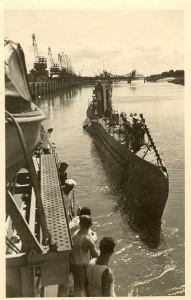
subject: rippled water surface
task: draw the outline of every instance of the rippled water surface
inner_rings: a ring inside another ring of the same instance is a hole
[[[92,95],[92,86],[86,86],[70,89],[55,95],[42,96],[37,105],[48,115],[44,123],[45,127],[53,127],[52,140],[56,143],[59,159],[69,162],[68,175],[77,182],[75,196],[82,206],[86,205],[91,208],[94,222],[94,228],[98,235],[98,242],[104,236],[112,236],[116,242],[116,250],[110,261],[110,267],[114,271],[117,296],[153,296],[184,295],[184,266],[184,231],[185,227],[184,218],[184,87],[167,83],[143,83],[143,81],[136,81],[129,85],[125,82],[113,83],[113,105],[120,111],[143,113],[156,145],[169,172],[169,182],[170,188],[169,195],[161,223],[160,238],[160,244],[155,250],[142,240],[138,232],[132,229],[119,211],[115,209],[119,196],[115,193],[106,173],[100,156],[91,138],[83,131],[82,126],[85,119],[88,101]]]

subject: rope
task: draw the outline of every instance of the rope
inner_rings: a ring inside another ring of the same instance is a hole
[[[158,161],[161,165],[163,168],[163,163],[159,153],[155,145],[150,133],[148,128],[147,125],[143,125],[143,129],[144,127],[146,134],[147,132],[147,136],[149,140],[154,151]]]

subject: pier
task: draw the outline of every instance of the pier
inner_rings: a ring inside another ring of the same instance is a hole
[[[87,77],[81,78],[75,77],[77,78],[71,78],[61,81],[51,80],[53,81],[45,81],[29,82],[29,88],[31,93],[36,97],[42,95],[67,89],[68,88],[83,85],[94,85],[96,81],[97,80],[93,77]]]
[[[34,82],[30,82],[29,85],[30,92],[36,97],[37,96],[43,95],[49,93],[56,92],[60,90],[63,90],[70,87],[77,86],[81,83],[78,80],[74,79],[67,79],[69,80],[61,81],[45,81],[41,82],[41,81]]]

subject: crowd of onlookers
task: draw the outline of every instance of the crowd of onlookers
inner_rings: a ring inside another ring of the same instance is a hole
[[[138,118],[136,114],[131,114],[130,116],[132,119],[132,123],[127,119],[126,114],[125,116],[122,112],[121,116],[122,120],[122,124],[124,128],[124,132],[126,140],[126,144],[132,148],[133,152],[135,152],[139,151],[139,150],[144,143],[144,139],[145,131],[144,127],[145,123],[145,119],[143,118],[143,114],[139,114],[140,118]]]
[[[70,230],[73,244],[73,250],[70,257],[70,270],[73,277],[74,287],[73,296],[78,297],[99,297],[108,296],[115,297],[114,286],[114,278],[113,274],[111,270],[108,266],[109,260],[114,251],[115,245],[114,240],[110,237],[103,237],[99,244],[99,250],[96,245],[97,240],[97,236],[96,232],[92,231],[91,228],[92,224],[91,211],[88,207],[84,207],[79,210],[79,215],[72,219],[68,226]]]

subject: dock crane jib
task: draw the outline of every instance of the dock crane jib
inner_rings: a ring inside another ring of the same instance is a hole
[[[58,53],[58,58],[59,70],[63,69],[62,68],[62,62],[61,55],[62,54]]]
[[[41,71],[46,70],[47,66],[47,59],[43,56],[39,54],[38,48],[36,40],[36,38],[35,34],[32,34],[32,44],[34,51],[34,70],[39,71]]]
[[[67,76],[66,63],[65,55],[63,52],[58,54],[59,70],[60,71],[59,76],[61,78],[63,78]]]
[[[62,51],[62,60],[63,68],[66,68],[66,62],[65,55]]]
[[[52,48],[48,47],[48,53],[50,61],[50,77],[59,76],[59,64],[54,62],[52,54],[51,49]]]

